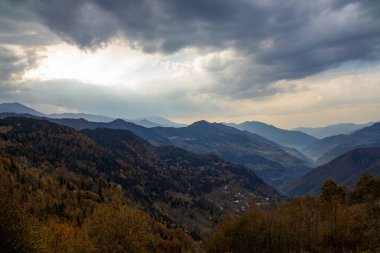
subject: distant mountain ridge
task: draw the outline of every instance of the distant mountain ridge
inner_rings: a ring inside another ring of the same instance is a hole
[[[0,104],[0,112],[3,113],[11,113],[24,114],[28,114],[38,116],[40,117],[45,116],[43,113],[37,111],[26,106],[16,102],[17,103],[4,103]]]
[[[345,185],[348,187],[353,188],[356,183],[364,173],[368,173],[374,176],[380,176],[380,148],[365,148],[361,149],[357,149],[347,152],[328,163],[312,170],[300,178],[295,180],[284,187],[284,191],[291,196],[305,195],[306,194],[318,195],[324,182],[329,179],[333,179],[336,183]]]
[[[151,122],[156,124],[155,126],[151,126],[153,127],[157,126],[168,127],[183,127],[187,126],[186,124],[182,124],[174,122],[165,118],[157,116],[147,116],[145,117],[141,117],[134,119],[133,118],[133,122],[138,122],[136,123],[143,121],[143,120]],[[145,126],[147,127],[149,127],[150,126]],[[142,125],[144,126],[146,125]]]
[[[371,125],[375,122],[371,122],[363,124],[344,123],[336,124],[323,127],[312,128],[308,127],[301,127],[293,129],[291,130],[299,131],[307,134],[316,138],[321,139],[332,136],[343,134],[347,135],[366,127]]]
[[[302,132],[298,131],[292,131],[278,128],[272,125],[269,125],[261,122],[253,121],[247,121],[239,124],[229,123],[225,123],[228,125],[236,128],[240,130],[246,130],[246,131],[260,135],[270,140],[283,146],[294,148],[301,149],[309,145],[318,139]]]
[[[62,118],[73,119],[84,119],[93,122],[110,122],[116,120],[117,118],[110,117],[101,115],[97,115],[85,113],[69,113],[49,114],[45,114],[21,104],[17,102],[13,103],[4,103],[0,104],[0,113],[7,113],[28,114],[40,117],[44,117],[58,119]],[[153,127],[161,126],[180,127],[187,125],[177,123],[161,117],[155,116],[150,116],[148,117],[144,117],[136,119],[123,119],[126,121],[140,125],[146,127]]]
[[[170,145],[170,142],[165,138],[153,131],[149,128],[133,123],[120,119],[116,119],[110,122],[91,122],[84,119],[55,119],[45,118],[45,119],[55,123],[71,127],[77,130],[91,129],[102,128],[117,129],[128,130],[132,132],[138,136],[148,141],[152,144],[156,146],[161,146]]]
[[[306,148],[301,151],[306,154],[311,158],[315,159],[317,166],[328,162],[342,154],[348,151],[359,148],[372,147],[380,147],[380,123],[374,123],[373,125],[366,127],[355,132],[349,135],[338,135],[325,138],[317,141],[312,144]]]
[[[116,119],[114,118],[108,117],[106,116],[90,114],[82,113],[62,113],[58,114],[53,114],[43,115],[46,117],[57,119],[63,118],[76,119],[85,119],[89,121],[98,122],[110,122]]]

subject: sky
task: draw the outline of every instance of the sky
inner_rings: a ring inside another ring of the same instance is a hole
[[[168,118],[178,122],[189,123],[202,119],[219,122],[261,121],[285,128],[304,126],[320,126],[343,122],[361,123],[380,120],[380,1],[376,0],[207,0],[39,0],[0,0],[0,102],[20,102],[45,113],[82,112],[118,117],[134,118],[154,115]]]

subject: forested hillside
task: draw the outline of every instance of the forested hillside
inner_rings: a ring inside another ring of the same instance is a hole
[[[71,128],[41,120],[19,117],[0,119],[0,238],[0,248],[5,252],[314,252],[377,252],[380,248],[380,180],[367,175],[363,176],[352,192],[330,181],[325,182],[320,197],[301,197],[288,202],[272,188],[264,183],[249,169],[231,164],[213,155],[202,156],[174,147],[155,147],[127,130],[109,129],[85,130],[78,132]]]
[[[309,171],[308,163],[298,157],[303,155],[294,155],[290,153],[299,153],[295,150],[288,152],[287,149],[259,135],[245,131],[241,131],[232,127],[219,123],[210,123],[206,121],[198,121],[186,127],[176,128],[161,127],[151,128],[157,133],[170,140],[172,145],[197,153],[202,154],[213,153],[233,163],[240,164],[251,169],[261,178],[267,183],[274,187],[278,188],[285,183]]]
[[[279,252],[319,252],[329,253],[358,252],[380,252],[380,178],[374,178],[365,174],[358,183],[353,191],[349,191],[332,181],[326,181],[322,189],[321,196],[317,197],[306,196],[297,198],[271,211],[263,211],[257,207],[252,208],[239,218],[227,219],[216,229],[206,243],[206,251],[212,253],[227,252],[246,253]]]
[[[31,215],[37,216],[37,220],[45,222],[51,215],[55,217],[73,222],[78,226],[87,222],[98,205],[107,203],[114,206],[113,195],[117,189],[121,203],[129,203],[126,207],[139,208],[144,215],[165,227],[181,229],[183,238],[189,238],[188,233],[197,240],[204,236],[227,214],[240,214],[251,205],[258,203],[264,206],[270,206],[284,200],[274,189],[267,185],[250,170],[243,167],[231,164],[213,155],[203,156],[173,147],[157,148],[126,130],[104,129],[89,130],[78,132],[71,128],[40,120],[18,117],[0,120],[0,153],[4,160],[3,168],[7,176],[1,178],[17,178],[5,180],[12,183],[9,189],[23,196],[19,201]],[[14,182],[20,185],[19,190],[15,190]],[[25,180],[30,178],[32,186],[28,185]],[[39,199],[29,196],[33,192]]]
[[[156,252],[176,252],[196,250],[193,240],[183,229],[159,222],[140,209],[138,205],[126,198],[121,187],[111,182],[102,176],[86,176],[68,171],[64,166],[57,168],[47,161],[36,168],[21,158],[15,159],[7,155],[0,155],[0,247],[2,252],[28,253],[33,252]]]
[[[380,148],[364,148],[362,149],[355,149],[344,154],[324,165],[315,168],[303,176],[291,182],[284,187],[283,190],[289,196],[297,196],[309,194],[314,195],[319,195],[321,187],[325,181],[331,179],[336,182],[352,189],[359,180],[361,176],[365,173],[375,176],[380,176]]]

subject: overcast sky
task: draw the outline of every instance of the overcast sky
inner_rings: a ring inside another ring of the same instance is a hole
[[[46,113],[61,112],[82,112],[127,118],[155,115],[186,123],[202,119],[212,121],[239,122],[249,120],[262,121],[286,128],[301,126],[318,126],[342,122],[367,122],[380,120],[380,1],[372,0],[186,0],[0,0],[0,102],[20,102]]]

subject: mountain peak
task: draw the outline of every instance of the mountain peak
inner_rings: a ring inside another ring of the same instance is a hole
[[[210,130],[214,129],[220,131],[226,131],[237,130],[229,126],[225,125],[221,123],[211,122],[209,122],[205,120],[199,120],[201,121],[197,121],[188,126],[188,128],[193,129],[197,129],[195,128],[202,129],[210,129]]]
[[[262,122],[256,121],[246,121],[240,124],[251,124],[249,123],[256,124],[260,124],[269,125],[267,124]]]
[[[159,124],[151,121],[144,118],[145,119],[140,120],[136,122],[137,124],[145,127],[156,127],[160,126]]]
[[[17,108],[30,109],[32,109],[18,102],[11,102],[9,103],[4,103],[0,104],[0,106],[12,107]]]
[[[199,120],[201,121],[197,121],[193,123],[188,126],[190,128],[210,128],[210,127],[212,128],[220,126],[224,127],[228,127],[227,126],[222,124],[223,123],[209,122],[205,120]]]
[[[14,102],[10,103],[4,103],[0,104],[0,112],[8,113],[27,114],[33,115],[36,116],[44,116],[44,114],[26,106],[18,102]]]
[[[257,121],[246,121],[240,124],[242,126],[246,126],[261,127],[270,127],[275,128],[275,126],[261,122]]]
[[[209,122],[205,120],[199,120],[201,121],[197,121],[189,125],[190,127],[193,126],[204,126],[212,124],[212,123]]]
[[[109,123],[116,124],[123,124],[127,123],[125,120],[118,118],[114,120]]]

